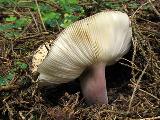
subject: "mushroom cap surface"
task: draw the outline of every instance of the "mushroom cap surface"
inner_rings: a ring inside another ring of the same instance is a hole
[[[132,30],[131,30],[129,17],[124,13],[117,11],[104,11],[94,15],[78,21],[72,24],[61,32],[57,38],[52,44],[50,50],[48,54],[43,61],[38,67],[38,71],[40,74],[38,78],[41,83],[52,83],[57,84],[66,83],[75,79],[80,76],[83,71],[89,66],[100,63],[105,63],[106,65],[110,65],[114,63],[120,59],[124,54],[126,54],[129,49],[131,41],[132,34]]]

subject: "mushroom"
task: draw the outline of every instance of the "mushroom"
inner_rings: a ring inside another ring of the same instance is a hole
[[[61,32],[55,41],[51,45],[51,47],[48,53],[42,51],[47,51],[44,45],[40,46],[44,50],[39,50],[42,54],[45,53],[45,57],[40,58],[41,64],[38,63],[38,72],[40,73],[38,77],[41,86],[46,85],[66,83],[71,81],[77,78],[86,70],[86,74],[80,80],[81,87],[82,93],[85,99],[88,104],[108,104],[108,99],[107,94],[105,74],[105,66],[113,64],[119,60],[122,56],[128,52],[131,43],[132,31],[130,26],[130,22],[129,18],[126,13],[124,13],[117,11],[104,11],[94,15],[78,21],[72,24]],[[38,51],[34,56],[33,63],[37,63],[35,59],[38,53]]]

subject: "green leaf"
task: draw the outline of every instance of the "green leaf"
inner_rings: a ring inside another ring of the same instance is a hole
[[[17,3],[17,0],[0,0],[0,4],[5,5],[12,5]]]
[[[24,70],[28,68],[28,65],[25,63],[18,61],[14,63],[16,64],[14,65],[18,65],[16,66],[22,70]]]
[[[11,81],[13,78],[15,74],[16,73],[13,73],[9,72],[7,76],[5,78],[6,80]]]
[[[75,16],[71,14],[65,14],[64,16],[64,20],[62,24],[60,26],[64,28],[65,28],[75,21],[80,17],[76,16]]]
[[[0,31],[5,31],[6,30],[15,28],[16,27],[12,24],[3,24],[5,25],[0,25]]]
[[[73,6],[72,8],[74,13],[75,12],[79,13],[84,14],[84,10],[83,7],[79,6],[75,5],[77,6]]]
[[[133,1],[131,1],[128,6],[128,7],[132,9],[136,9],[141,5]]]
[[[16,19],[15,27],[17,28],[21,28],[27,25],[31,20],[28,18],[21,18],[17,20]]]
[[[35,1],[30,1],[32,0],[28,1],[26,0],[22,1],[24,0],[19,0],[19,3],[18,1],[17,7],[22,8],[20,9],[30,8],[31,10],[35,10],[36,6]]]
[[[12,22],[17,20],[17,18],[13,16],[9,16],[11,17],[7,17],[5,20],[8,22]]]
[[[20,68],[20,69],[24,70],[28,68],[28,65],[24,63],[23,63],[19,66]]]
[[[4,77],[0,75],[0,86],[5,85],[7,85],[8,82],[12,80],[15,75],[15,73],[10,71],[5,77]]]
[[[119,9],[120,8],[120,4],[111,2],[106,2],[105,5],[107,8],[114,9]]]
[[[65,12],[67,11],[72,11],[72,8],[71,7],[78,4],[78,0],[56,0],[57,4],[59,4]],[[67,12],[67,13],[68,13],[69,12]]]
[[[67,1],[71,4],[78,4],[78,0],[69,0]]]
[[[6,20],[10,21],[15,20],[15,23],[9,24],[0,25],[0,31],[4,31],[12,29],[19,29],[26,26],[31,20],[32,19],[26,18],[21,18],[17,20],[16,18],[16,21],[14,16],[13,18],[9,18]],[[12,33],[8,33],[10,34],[14,35],[13,34],[18,34],[17,33],[16,31],[15,33],[12,31],[14,33],[12,34]]]
[[[58,0],[61,5],[66,5],[66,6],[70,4],[78,4],[78,0]]]
[[[119,2],[124,3],[125,2],[129,2],[129,0],[119,0]]]
[[[42,3],[40,4],[39,5],[39,9],[40,7],[41,14],[46,13],[54,11],[53,10],[51,6],[47,4]],[[37,7],[36,5],[36,9],[37,11]]]
[[[43,20],[45,24],[51,26],[49,27],[53,27],[57,25],[57,22],[60,18],[60,14],[59,13],[51,12],[47,12],[49,13],[44,13],[42,19],[43,17]]]
[[[0,76],[0,86],[4,85],[8,84],[7,83],[4,78],[5,77]]]

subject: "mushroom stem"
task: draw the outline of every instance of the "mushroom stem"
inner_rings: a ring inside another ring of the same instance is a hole
[[[86,100],[88,104],[108,104],[108,99],[106,86],[105,71],[105,64],[103,63],[98,63],[100,64],[92,65],[92,66],[88,68],[87,74],[81,81],[81,87],[83,95]]]

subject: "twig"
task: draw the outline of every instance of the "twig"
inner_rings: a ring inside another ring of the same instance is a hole
[[[39,34],[40,30],[38,26],[38,24],[36,20],[36,19],[33,14],[30,10],[29,8],[29,11],[32,17],[35,24]]]
[[[159,24],[155,22],[153,22],[149,20],[139,17],[138,18],[138,19],[143,20],[150,23],[155,25],[160,26],[160,24]]]
[[[160,99],[158,98],[154,95],[140,88],[139,89],[140,91],[145,93],[151,96],[159,101],[160,101]]]
[[[136,92],[139,84],[143,76],[144,75],[147,68],[149,64],[147,62],[147,64],[143,70],[140,76],[139,75],[139,79],[138,79],[135,87],[134,88],[131,98],[129,103],[129,107],[127,113],[129,113],[131,108],[132,103]]]
[[[120,64],[130,68],[134,70],[138,70],[136,71],[142,72],[142,70],[138,68],[137,67],[137,66],[134,67],[124,63],[120,62],[119,61]],[[154,76],[147,72],[144,73],[152,77]]]
[[[9,15],[15,14],[19,16],[22,16],[20,14],[13,10],[8,9],[5,5],[5,8],[4,6],[0,6],[1,9],[5,9],[7,11],[11,11],[9,12],[2,12],[2,14],[7,14],[5,15],[11,14]]]
[[[160,101],[160,99],[154,95],[140,88],[140,86],[138,86],[137,89],[142,92],[148,95],[149,95],[159,101]],[[131,83],[135,85],[131,85],[129,86],[135,88],[136,84],[135,83]]]
[[[12,116],[14,115],[13,112],[6,101],[5,100],[4,98],[3,102],[5,105],[9,113],[9,119],[12,120],[13,120]]]
[[[139,119],[130,119],[133,120],[159,120],[160,118],[160,116],[156,116],[158,117],[145,118]]]
[[[132,14],[131,18],[133,19],[135,15],[139,10],[143,8],[143,6],[144,6],[150,3],[151,6],[156,14],[160,17],[160,14],[153,4],[152,2],[157,1],[155,0],[147,0],[149,1],[143,4]]]
[[[19,110],[19,114],[22,119],[23,120],[25,120],[25,116],[22,115],[24,114],[20,111]]]
[[[140,9],[144,7],[143,6],[147,5],[149,2],[147,2],[143,4],[137,9],[136,10],[133,14],[132,13],[131,19],[133,19]]]
[[[0,57],[0,59],[7,61],[8,61],[10,60],[4,57]]]
[[[79,92],[77,93],[76,94],[76,98],[72,106],[71,105],[71,109],[74,109],[75,107],[78,103],[79,96]]]
[[[41,20],[44,31],[47,31],[44,24],[40,10],[37,0],[35,0],[35,1],[37,8],[40,19]]]
[[[48,35],[50,33],[46,32],[43,32],[29,36],[21,38],[18,40],[28,39],[38,37],[44,35]]]
[[[6,86],[0,86],[0,92],[4,91],[8,91],[16,89],[17,89],[21,86],[15,85],[8,85]]]
[[[132,40],[133,44],[133,48],[134,46],[133,50],[134,49],[132,57],[132,61],[131,64],[132,68],[134,67],[135,64],[134,63],[137,49],[137,46],[138,42],[136,41],[138,41],[137,37],[133,36]],[[133,68],[132,71],[133,79],[134,81],[135,79],[135,72]],[[133,30],[136,29],[135,27]],[[134,42],[133,40],[134,37]]]
[[[155,13],[160,17],[160,14],[153,4],[151,0],[148,0]]]

